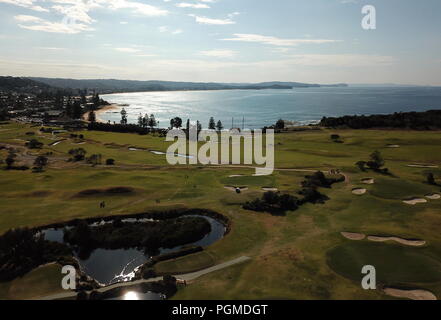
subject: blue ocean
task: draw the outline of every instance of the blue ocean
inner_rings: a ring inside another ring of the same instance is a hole
[[[221,120],[225,128],[236,127],[242,127],[242,121],[246,129],[260,128],[274,124],[279,119],[287,120],[299,125],[318,122],[322,117],[350,115],[390,114],[395,112],[424,111],[432,109],[441,109],[441,87],[346,87],[322,88],[296,88],[289,90],[283,89],[261,90],[186,91],[166,92],[146,92],[103,95],[101,97],[111,103],[122,104],[128,113],[128,119],[130,123],[137,123],[139,114],[154,114],[161,128],[169,126],[170,119],[174,117],[181,117],[184,122],[189,118],[193,122],[199,121],[206,127],[211,116],[217,120]],[[99,116],[103,121],[120,122],[120,108],[103,113]]]

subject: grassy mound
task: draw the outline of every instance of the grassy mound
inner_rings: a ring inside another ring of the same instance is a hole
[[[223,178],[221,181],[222,184],[230,186],[250,186],[263,187],[267,187],[271,188],[276,187],[275,179],[274,176],[239,176],[237,177],[231,177]]]
[[[203,269],[208,268],[214,265],[214,260],[208,253],[204,252],[197,253],[175,259],[160,262],[154,266],[156,274],[172,274],[172,275],[189,273],[198,271]]]
[[[124,194],[124,195],[131,194],[135,193],[135,189],[131,187],[110,187],[112,188],[102,189],[91,189],[83,190],[77,193],[75,197],[80,197],[99,196],[108,196]]]
[[[45,265],[33,270],[22,277],[13,280],[9,282],[0,283],[0,299],[28,299],[40,297],[61,292],[65,292],[61,286],[61,282],[63,275],[61,272],[61,266],[56,263]]]
[[[361,281],[363,277],[361,271],[364,265],[371,265],[375,267],[377,272],[377,282],[390,285],[397,284],[428,283],[437,282],[441,280],[441,262],[427,255],[425,249],[420,249],[404,247],[396,245],[364,242],[349,242],[332,249],[327,253],[327,258],[328,264],[334,271],[343,276],[356,281]]]

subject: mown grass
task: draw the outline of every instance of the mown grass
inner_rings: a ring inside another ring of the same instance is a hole
[[[326,252],[348,242],[339,233],[346,231],[393,235],[427,240],[428,248],[403,260],[400,254],[391,254],[385,249],[379,251],[389,256],[389,265],[400,266],[404,263],[409,271],[414,269],[414,260],[421,262],[430,273],[441,256],[441,221],[440,200],[412,207],[401,202],[403,198],[423,195],[441,190],[424,183],[424,175],[431,170],[439,177],[440,169],[409,168],[408,164],[419,163],[441,164],[441,132],[427,132],[372,130],[331,130],[285,133],[275,136],[276,168],[326,170],[338,168],[347,174],[350,181],[333,185],[333,189],[320,189],[331,199],[322,205],[308,204],[282,218],[243,210],[241,204],[262,195],[261,187],[276,187],[283,192],[295,195],[300,188],[300,183],[308,172],[276,171],[269,177],[252,177],[254,170],[247,168],[192,166],[169,166],[163,156],[144,151],[128,151],[129,146],[165,152],[169,144],[159,137],[99,132],[76,132],[85,136],[85,144],[79,146],[65,134],[54,137],[48,134],[38,134],[38,128],[15,124],[0,126],[0,142],[22,147],[25,142],[13,139],[29,139],[25,132],[37,131],[35,138],[46,143],[42,150],[31,150],[31,154],[52,151],[49,166],[43,173],[0,169],[0,183],[3,187],[0,199],[0,233],[16,227],[43,225],[78,218],[135,213],[180,207],[213,209],[229,217],[232,222],[231,232],[222,240],[205,249],[216,264],[246,255],[252,258],[249,262],[206,275],[178,292],[175,299],[251,299],[277,298],[300,299],[375,299],[386,298],[380,291],[364,291],[358,282],[335,271],[328,264]],[[116,160],[116,166],[92,166],[81,163],[66,163],[68,149],[82,146],[89,154],[96,153]],[[393,176],[389,177],[372,172],[360,172],[354,164],[360,160],[367,160],[374,150],[381,151]],[[74,197],[79,191],[90,189],[101,189],[120,186],[130,187],[136,190],[133,194],[109,196]],[[195,262],[184,258],[166,266],[171,270],[184,270]],[[441,297],[441,286],[434,276],[422,285]],[[250,186],[249,190],[240,194],[224,189],[225,185]],[[31,293],[39,289],[35,282],[22,282],[19,286]],[[360,198],[351,194],[352,188],[361,186],[368,189],[368,193]],[[0,298],[9,296],[9,284],[0,284]],[[360,180],[367,177],[375,178],[376,185],[362,185]],[[344,142],[340,144],[332,142],[329,136],[334,133],[339,134]],[[68,139],[55,146],[47,145],[60,138]],[[398,280],[415,280],[403,272]],[[387,148],[387,144],[400,144],[400,149]],[[99,203],[106,200],[106,209],[99,209]],[[6,157],[6,151],[0,150],[1,158]],[[389,248],[389,244],[377,244],[382,248]],[[230,175],[245,175],[237,178],[229,178]]]
[[[378,283],[389,285],[424,283],[431,283],[441,281],[441,263],[425,254],[426,249],[405,247],[400,245],[376,243],[372,243],[365,241],[359,242],[348,242],[332,249],[327,253],[329,266],[338,273],[353,280],[360,282],[365,275],[361,274],[361,271],[364,266],[370,265],[375,266],[377,279]]]
[[[154,269],[157,274],[170,274],[172,275],[189,273],[197,271],[213,266],[215,261],[211,255],[206,252],[201,252],[171,260],[160,262],[155,265]]]
[[[35,269],[21,277],[13,280],[12,282],[0,283],[0,299],[17,300],[33,299],[47,296],[53,294],[64,292],[64,290],[61,285],[63,275],[61,273],[61,266],[57,264],[50,264],[41,266]]]

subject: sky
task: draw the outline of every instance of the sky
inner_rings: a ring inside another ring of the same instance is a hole
[[[117,79],[211,82],[238,82],[293,81],[313,83],[385,83],[431,85],[441,85],[441,1],[437,0],[176,0],[0,0],[0,75],[54,77],[86,79],[108,78]],[[365,30],[362,26],[362,7],[372,5],[376,12],[376,29]]]

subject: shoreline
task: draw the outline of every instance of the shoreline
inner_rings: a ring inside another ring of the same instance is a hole
[[[107,121],[104,121],[100,116],[108,111],[115,110],[119,108],[120,106],[117,104],[109,104],[111,105],[106,105],[102,107],[101,107],[97,110],[94,111],[96,116],[96,122],[103,123],[107,123]],[[82,120],[89,123],[88,118],[90,111],[88,111],[82,115]]]

